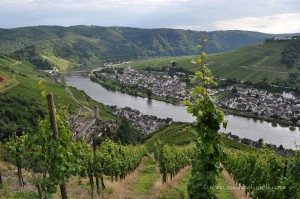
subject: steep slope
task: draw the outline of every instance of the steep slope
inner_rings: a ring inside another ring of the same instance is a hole
[[[246,46],[233,50],[209,55],[208,60],[208,64],[214,75],[223,78],[233,78],[245,81],[250,81],[257,82],[267,77],[268,82],[280,83],[285,81],[288,85],[299,86],[300,79],[297,77],[300,69],[300,62],[298,56],[285,56],[294,63],[292,67],[285,63],[282,63],[282,59],[285,51],[289,55],[299,55],[297,48],[294,47],[295,51],[290,48],[294,43],[298,44],[299,40],[291,40],[289,41],[285,41],[263,42]],[[191,60],[196,58],[196,56],[178,56],[176,57],[169,57],[146,59],[134,61],[118,66],[121,67],[126,67],[130,66],[139,70],[148,70],[163,71],[166,66],[170,65],[171,61],[176,61],[176,66],[172,69],[197,70],[196,65],[192,64]]]

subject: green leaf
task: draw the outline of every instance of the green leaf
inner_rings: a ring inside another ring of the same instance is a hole
[[[214,151],[213,145],[209,143],[203,143],[203,149],[206,154],[212,154]]]

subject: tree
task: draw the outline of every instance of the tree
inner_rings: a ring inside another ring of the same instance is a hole
[[[175,61],[171,61],[171,66],[174,66],[172,67],[176,66],[176,62]]]
[[[204,44],[206,41],[201,35],[201,46],[197,46],[201,51],[200,57],[196,60],[191,61],[195,63],[200,69],[191,81],[200,85],[195,87],[189,99],[184,101],[184,103],[187,107],[187,111],[197,118],[196,119],[194,126],[197,132],[197,138],[196,146],[192,161],[192,176],[188,184],[188,190],[189,198],[196,199],[201,199],[216,198],[216,191],[215,187],[217,183],[218,176],[221,170],[220,162],[223,154],[221,146],[220,135],[218,132],[222,123],[225,128],[227,123],[224,120],[224,113],[216,108],[208,92],[208,88],[211,86],[216,86],[213,75],[206,65],[204,64],[207,59],[207,55],[204,51]]]
[[[292,116],[291,121],[294,125],[297,125],[298,121],[299,120],[295,117],[293,117]]]
[[[146,92],[148,98],[150,99],[152,95],[152,90],[151,89],[147,89]]]
[[[236,87],[234,87],[231,89],[231,93],[237,94],[237,90],[238,91]]]
[[[126,145],[126,144],[130,144],[134,145],[138,144],[141,140],[141,134],[137,129],[130,125],[129,121],[124,117],[125,118],[122,118],[120,125],[117,130],[114,139],[116,141],[120,141],[122,145],[123,144]]]
[[[258,141],[258,146],[260,149],[263,145],[263,141],[264,142],[262,138],[261,137]]]

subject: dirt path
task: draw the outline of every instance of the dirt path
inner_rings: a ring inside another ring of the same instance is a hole
[[[222,173],[226,182],[231,189],[230,190],[231,193],[238,199],[251,199],[250,197],[245,194],[243,187],[239,187],[239,185],[235,183],[235,181],[233,179],[225,169],[224,170],[223,168]]]
[[[172,180],[169,177],[167,182],[163,184],[161,178],[160,178],[158,182],[157,180],[153,187],[151,192],[153,193],[152,198],[157,198],[161,195],[165,195],[164,194],[169,192],[171,189],[176,187],[176,186],[185,175],[187,175],[187,173],[190,169],[191,168],[190,166],[186,166],[186,167],[180,170],[179,173],[174,176]]]
[[[128,198],[135,199],[154,199],[167,193],[179,183],[182,178],[186,175],[190,168],[191,167],[186,167],[179,172],[176,176],[174,176],[172,180],[168,178],[167,184],[162,184],[161,177],[159,170],[156,165],[156,163],[153,164],[153,157],[145,157],[139,167],[131,174],[126,177],[125,180],[120,181],[111,183],[110,181],[106,183],[109,191],[109,189],[113,190],[111,194],[107,194],[102,198],[107,199],[130,199]]]
[[[10,68],[14,66],[22,63],[21,61],[16,61],[8,67],[10,67]]]
[[[133,198],[137,198],[135,193],[133,193],[133,186],[136,182],[138,178],[141,174],[141,169],[142,171],[145,166],[145,160],[150,157],[144,157],[141,164],[139,166],[135,171],[128,175],[127,175],[125,179],[121,181],[110,183],[112,182],[105,182],[108,190],[113,190],[111,194],[107,195],[104,196],[103,199],[123,199],[128,198],[126,199]]]

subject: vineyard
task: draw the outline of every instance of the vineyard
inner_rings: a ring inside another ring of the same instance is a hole
[[[258,199],[262,198],[295,199],[300,198],[300,185],[299,181],[300,163],[300,156],[299,152],[294,158],[286,158],[280,157],[272,151],[265,150],[267,151],[259,151],[255,153],[254,152],[228,151],[225,159],[223,163],[225,167],[237,182],[244,186],[246,191],[252,198],[256,198]]]
[[[4,145],[0,145],[0,198],[37,198],[41,199],[56,198],[144,198],[148,199],[157,198],[184,198],[203,199],[212,198],[229,199],[238,198],[229,187],[236,189],[249,197],[257,199],[300,199],[300,153],[296,152],[294,157],[281,157],[274,151],[263,149],[255,149],[229,139],[219,134],[221,124],[225,129],[227,124],[224,120],[224,113],[216,107],[208,92],[209,87],[215,85],[214,79],[210,71],[203,63],[207,56],[200,45],[201,55],[195,62],[199,69],[192,81],[200,83],[200,86],[196,86],[190,98],[184,101],[188,111],[197,118],[193,124],[181,123],[176,123],[161,129],[148,138],[142,145],[127,145],[121,144],[122,140],[97,139],[95,136],[90,138],[90,144],[83,138],[75,140],[68,121],[68,114],[64,107],[55,108],[53,94],[42,91],[48,114],[38,120],[35,133],[12,133]],[[226,178],[226,171],[230,174],[229,178],[237,183],[232,185]],[[118,128],[121,135],[127,128]]]
[[[40,130],[44,135],[39,134],[31,135],[13,136],[5,147],[9,156],[17,166],[18,182],[20,187],[26,186],[33,181],[32,191],[14,198],[26,198],[59,197],[56,189],[65,183],[69,186],[71,198],[75,198],[74,191],[82,190],[77,198],[90,197],[121,198],[125,195],[133,195],[140,199],[144,194],[149,198],[172,198],[187,197],[187,188],[188,180],[191,176],[191,162],[195,157],[194,145],[181,145],[186,143],[185,139],[176,142],[180,146],[165,144],[171,141],[163,138],[170,127],[165,128],[155,134],[153,143],[154,153],[150,154],[144,145],[136,146],[129,145],[125,146],[105,139],[97,147],[94,141],[92,145],[85,144],[84,140],[74,141],[67,123],[62,119],[64,114],[58,113],[56,117],[59,133],[58,140],[54,139],[51,124],[48,117],[40,121],[39,126]],[[224,143],[223,147],[225,152],[223,156],[222,164],[236,182],[240,184],[252,198],[299,198],[300,189],[299,174],[300,155],[298,154],[294,157],[285,158],[279,156],[273,151],[253,149],[242,144],[223,138]],[[191,127],[186,124],[175,124],[172,130],[176,129],[184,135],[189,135]],[[234,198],[229,189],[224,189],[217,194],[218,198]],[[217,188],[230,186],[226,182],[222,182],[222,174],[220,174]],[[28,171],[32,172],[29,179]],[[3,181],[1,186],[5,188]],[[8,193],[2,193],[9,197]],[[162,138],[163,142],[158,139]]]
[[[182,147],[178,147],[165,145],[162,143],[158,141],[156,144],[156,149],[154,155],[156,160],[159,164],[159,168],[160,172],[162,175],[162,182],[165,183],[167,182],[167,176],[169,175],[171,180],[178,172],[189,164],[192,153],[192,148]]]

